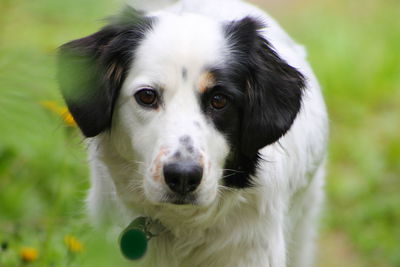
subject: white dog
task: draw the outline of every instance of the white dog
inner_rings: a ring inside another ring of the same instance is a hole
[[[134,218],[143,216],[160,225],[164,230],[149,242],[149,252],[140,263],[144,266],[240,266],[300,267],[312,265],[316,218],[323,196],[324,161],[328,126],[325,108],[318,84],[307,62],[303,48],[292,41],[276,22],[256,7],[238,0],[182,0],[158,10],[140,12],[128,7],[97,33],[65,44],[60,50],[58,75],[62,92],[70,111],[84,135],[88,138],[88,149],[91,172],[91,186],[87,201],[90,213],[96,222],[108,217],[109,223],[125,226]]]

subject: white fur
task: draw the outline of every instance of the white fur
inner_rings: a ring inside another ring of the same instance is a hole
[[[167,230],[150,241],[149,253],[140,263],[144,266],[239,266],[304,267],[312,265],[313,253],[313,238],[315,234],[315,221],[323,196],[324,163],[327,129],[326,113],[319,86],[305,58],[304,49],[292,41],[274,20],[258,9],[241,1],[183,0],[166,9],[152,13],[160,19],[156,27],[146,35],[137,52],[134,63],[124,84],[115,107],[111,134],[101,134],[88,140],[88,149],[91,172],[91,187],[87,200],[89,211],[95,222],[105,219],[123,227],[137,216],[147,216],[160,221]],[[228,152],[228,145],[223,135],[207,124],[195,99],[195,90],[193,84],[199,80],[204,67],[210,64],[224,64],[229,48],[217,23],[242,18],[249,15],[264,19],[268,26],[263,32],[281,57],[304,74],[308,80],[302,108],[289,132],[276,143],[263,148],[260,153],[269,161],[264,161],[256,174],[257,186],[247,189],[229,189],[220,185],[224,160]],[[180,206],[160,203],[167,188],[163,181],[154,179],[154,170],[160,172],[155,166],[169,161],[173,152],[184,151],[178,140],[183,135],[190,135],[195,149],[204,161],[206,168],[199,190],[198,206]],[[165,90],[165,108],[158,111],[144,111],[133,99],[133,94],[142,87],[160,84]],[[181,79],[181,66],[187,67],[187,81]],[[195,125],[195,120],[202,126],[200,131]]]

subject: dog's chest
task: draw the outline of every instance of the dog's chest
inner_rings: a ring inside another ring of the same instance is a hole
[[[144,259],[140,262],[141,266],[184,266],[261,266],[267,261],[269,251],[268,246],[268,242],[271,238],[265,226],[270,224],[269,219],[271,217],[262,211],[253,208],[261,205],[257,203],[259,196],[252,195],[245,197],[241,194],[232,194],[227,199],[226,203],[220,203],[219,207],[211,208],[207,214],[200,215],[197,220],[181,221],[175,221],[179,226],[174,228],[174,233],[167,231],[152,239],[149,243],[149,250]],[[172,220],[167,223],[173,223]],[[243,202],[245,198],[247,201]]]

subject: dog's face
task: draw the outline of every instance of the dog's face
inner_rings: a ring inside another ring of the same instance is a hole
[[[227,141],[222,132],[217,131],[212,125],[212,117],[224,113],[234,108],[229,102],[227,92],[216,90],[217,82],[210,70],[210,66],[216,66],[223,62],[222,54],[225,41],[220,29],[211,21],[198,17],[189,15],[180,17],[174,16],[160,18],[159,25],[148,32],[137,49],[135,59],[120,92],[114,111],[113,128],[119,137],[119,143],[130,144],[136,155],[144,164],[138,165],[143,176],[143,187],[146,197],[153,202],[191,203],[208,204],[215,198],[219,179],[222,175],[224,161],[229,152]],[[129,150],[124,157],[132,157]]]
[[[59,75],[62,92],[71,112],[84,135],[90,138],[108,130],[116,151],[128,162],[140,162],[137,173],[141,173],[140,178],[132,173],[132,181],[126,181],[128,189],[130,182],[141,188],[146,199],[153,203],[164,203],[208,205],[214,201],[219,190],[224,186],[239,188],[253,185],[251,178],[257,168],[259,149],[278,140],[290,127],[299,110],[304,83],[303,76],[295,69],[284,62],[273,50],[270,45],[261,35],[262,24],[251,18],[221,24],[210,19],[194,15],[179,15],[164,14],[154,18],[146,18],[129,9],[126,14],[93,35],[68,43],[61,48]]]

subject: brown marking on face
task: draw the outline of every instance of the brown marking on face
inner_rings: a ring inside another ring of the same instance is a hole
[[[204,93],[207,89],[212,87],[214,86],[216,82],[215,78],[213,74],[207,71],[202,74],[201,75],[199,79],[198,85],[198,89],[200,93]]]
[[[159,182],[161,179],[161,170],[162,166],[161,159],[168,151],[165,147],[161,147],[160,151],[158,153],[153,162],[152,175],[152,177],[154,181]]]

